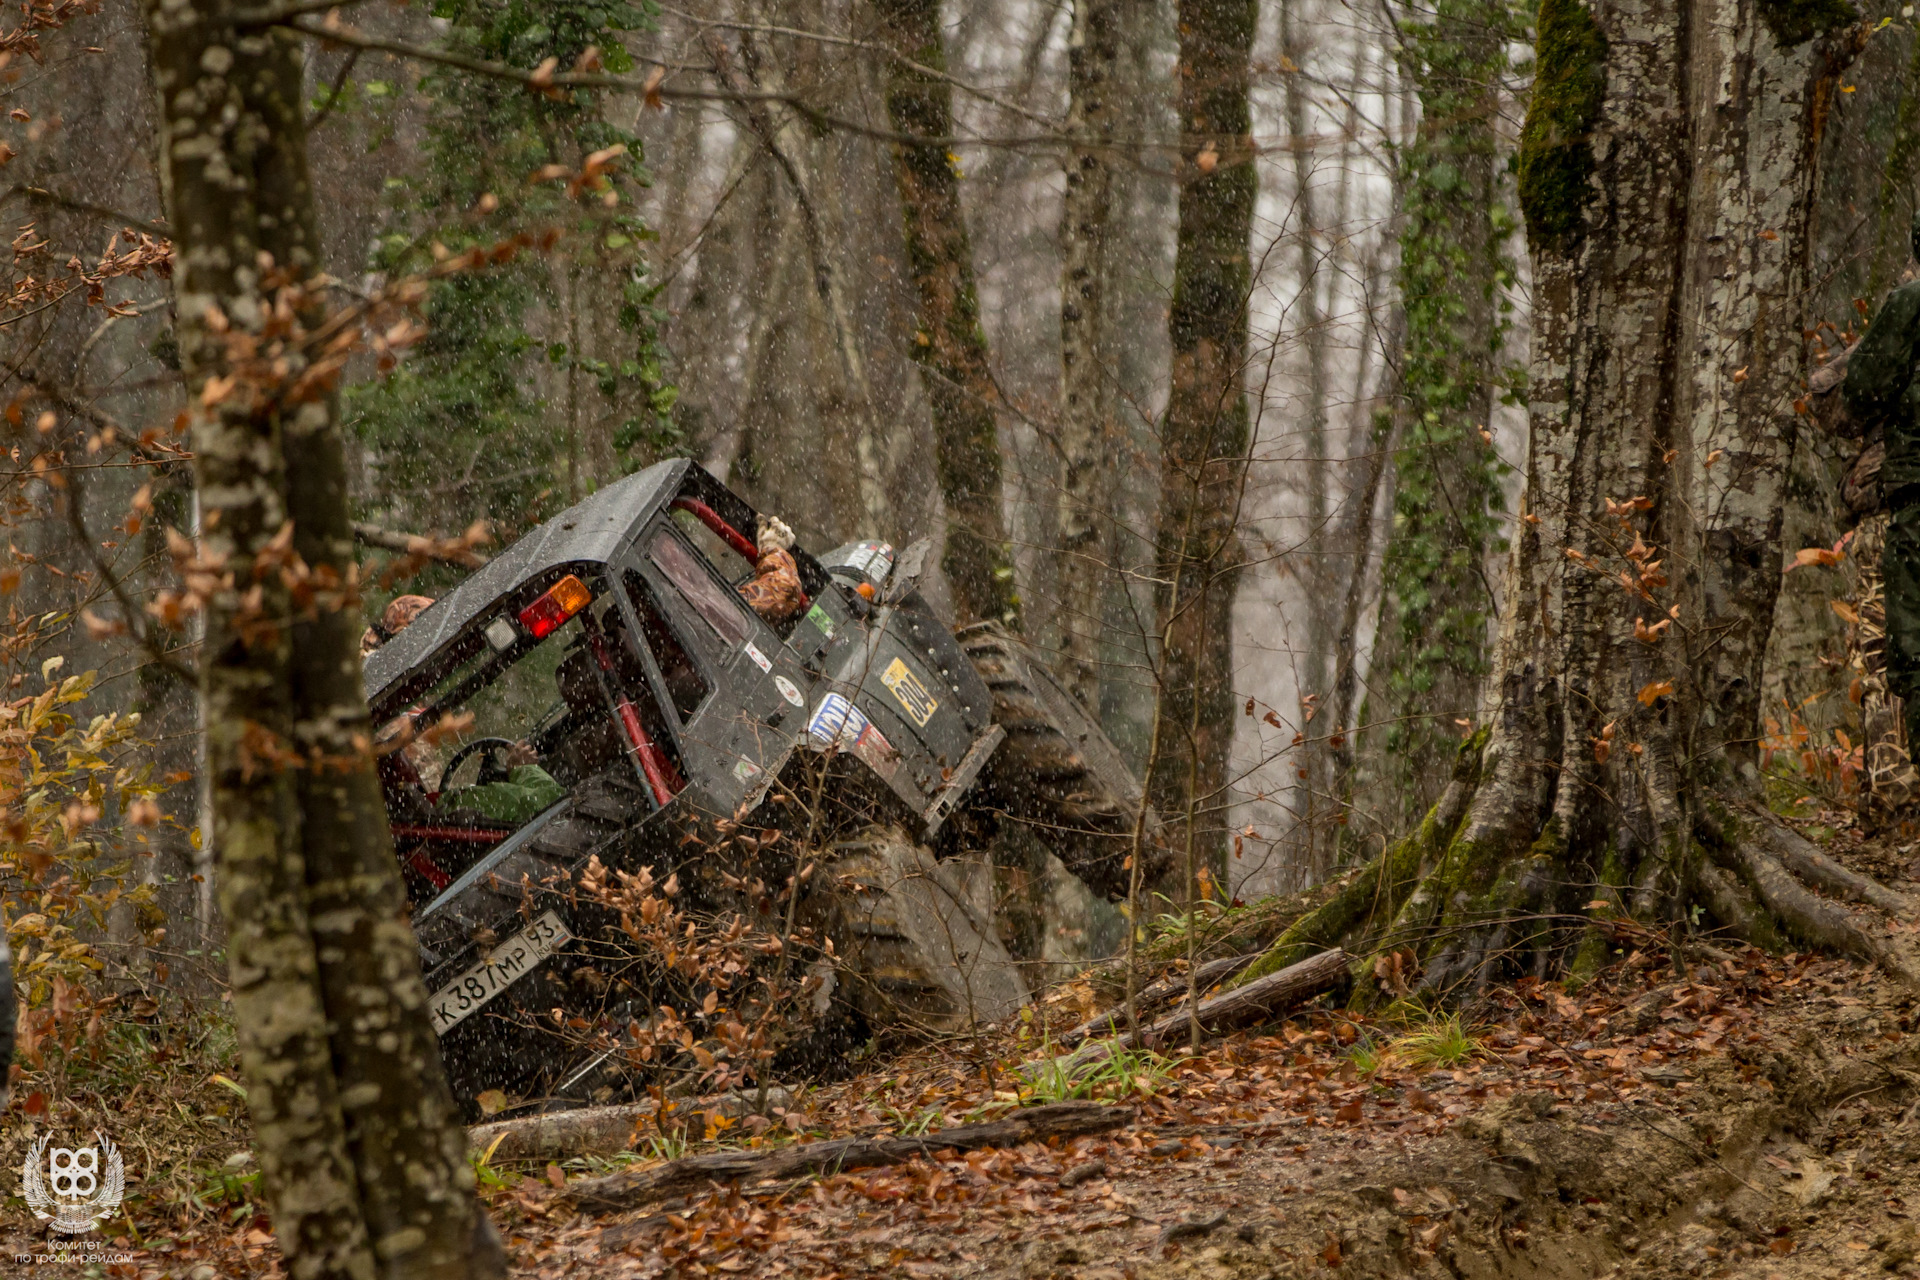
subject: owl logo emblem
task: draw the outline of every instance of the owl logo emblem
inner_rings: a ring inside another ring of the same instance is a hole
[[[76,1148],[51,1147],[52,1135],[45,1135],[30,1149],[22,1167],[22,1194],[31,1210],[55,1232],[71,1235],[84,1234],[118,1209],[124,1193],[124,1170],[121,1152],[112,1142],[96,1132],[96,1146]]]

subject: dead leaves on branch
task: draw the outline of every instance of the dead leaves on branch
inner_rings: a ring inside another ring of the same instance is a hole
[[[173,265],[172,245],[163,238],[130,228],[116,232],[98,259],[89,267],[77,254],[69,257],[63,267],[49,270],[42,266],[53,247],[50,241],[40,237],[35,223],[22,226],[11,243],[13,274],[0,305],[0,327],[10,323],[9,314],[47,306],[77,291],[83,293],[90,307],[105,303],[107,282],[122,278],[170,278]],[[119,302],[108,308],[110,316],[123,317],[137,314],[129,303]]]
[[[98,0],[30,0],[19,7],[23,15],[20,25],[0,33],[0,70],[8,65],[15,55],[25,55],[37,64],[44,62],[39,36],[43,33],[58,30],[77,18],[97,13],[101,7]]]
[[[1850,531],[1838,539],[1831,547],[1820,547],[1804,548],[1796,552],[1794,561],[1785,567],[1782,573],[1789,573],[1798,568],[1814,566],[1829,567],[1840,564],[1846,557],[1846,547],[1854,535],[1854,531]]]

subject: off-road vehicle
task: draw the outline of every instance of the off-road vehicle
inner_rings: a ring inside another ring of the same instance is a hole
[[[993,623],[951,632],[917,589],[926,543],[897,556],[887,544],[863,540],[818,556],[793,548],[807,601],[778,626],[759,618],[736,591],[755,566],[757,513],[695,462],[665,461],[610,486],[523,536],[366,657],[364,687],[384,740],[417,739],[380,760],[389,821],[409,892],[434,1021],[456,1092],[469,1102],[490,1089],[527,1106],[587,1101],[621,1088],[619,1056],[581,1047],[580,1025],[621,1026],[652,1013],[645,991],[608,973],[607,944],[619,942],[617,915],[578,890],[578,875],[596,856],[606,868],[677,877],[681,893],[718,911],[768,912],[739,891],[750,874],[782,886],[794,862],[756,868],[731,832],[810,829],[813,847],[832,851],[823,874],[808,879],[807,919],[834,944],[830,1021],[858,1038],[903,1018],[936,1027],[1005,1019],[1028,998],[1028,986],[952,854],[981,846],[1011,819],[1024,823],[1098,894],[1123,897],[1141,793],[1118,752],[1023,642]]]

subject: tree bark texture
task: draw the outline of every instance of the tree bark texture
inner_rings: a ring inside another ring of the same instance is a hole
[[[1100,704],[1100,651],[1106,590],[1111,577],[1109,522],[1120,439],[1118,371],[1108,344],[1115,177],[1113,144],[1120,118],[1118,63],[1128,0],[1075,0],[1069,54],[1067,129],[1074,143],[1067,157],[1060,237],[1062,262],[1061,307],[1060,489],[1057,502],[1058,600],[1062,680],[1072,694],[1097,714]]]
[[[1331,468],[1328,445],[1329,392],[1327,319],[1321,304],[1320,219],[1314,187],[1315,140],[1308,132],[1306,73],[1301,69],[1307,56],[1296,11],[1298,0],[1280,0],[1278,16],[1283,78],[1282,103],[1293,182],[1292,213],[1297,276],[1296,323],[1304,348],[1305,403],[1299,439],[1303,523],[1295,577],[1313,585],[1327,580],[1328,479]],[[1296,790],[1301,829],[1305,832],[1303,881],[1323,879],[1330,869],[1334,839],[1321,836],[1334,808],[1332,757],[1322,732],[1311,724],[1317,699],[1328,698],[1334,633],[1331,593],[1311,588],[1302,603],[1306,621],[1304,650],[1298,668],[1301,720],[1306,736],[1298,751],[1304,777]]]
[[[360,684],[345,460],[332,397],[283,399],[305,358],[289,345],[278,385],[243,385],[259,376],[237,366],[322,318],[317,298],[298,287],[320,269],[319,243],[306,161],[300,50],[289,38],[236,28],[226,2],[152,4],[146,11],[153,76],[165,125],[161,167],[175,249],[181,363],[201,407],[191,427],[204,534],[196,570],[213,579],[203,663],[220,903],[227,922],[233,1002],[260,1157],[283,1249],[295,1276],[467,1277],[504,1275],[504,1256],[474,1196],[464,1139],[425,1015],[425,993],[369,750],[371,730]],[[311,603],[294,599],[303,562],[318,593]]]
[[[287,521],[280,420],[223,407],[196,416],[191,436],[203,516],[202,558],[223,574],[208,606],[201,664],[220,907],[226,919],[232,1001],[257,1148],[279,1237],[295,1277],[372,1277],[375,1273],[335,1080],[306,902],[296,781],[262,745],[290,743],[294,719],[289,594],[275,574],[262,574],[258,601],[247,607],[253,564]],[[257,171],[270,141],[245,89],[278,81],[276,62],[291,55],[266,36],[237,40],[221,2],[146,8],[152,74],[164,123],[160,172],[176,251],[174,278],[182,368],[195,392],[228,363],[214,315],[256,328],[263,322],[255,244]]]
[[[1169,317],[1171,380],[1161,443],[1161,488],[1157,528],[1157,623],[1161,640],[1157,750],[1150,782],[1153,802],[1164,817],[1179,815],[1190,847],[1206,866],[1223,860],[1228,755],[1233,729],[1231,614],[1241,555],[1236,535],[1247,464],[1249,417],[1242,383],[1248,352],[1249,245],[1257,181],[1250,135],[1249,54],[1258,10],[1253,0],[1183,0],[1178,9],[1181,185],[1174,291]]]
[[[714,35],[706,42],[720,82],[741,96],[740,107],[749,128],[785,175],[798,206],[815,289],[826,317],[853,412],[858,495],[862,518],[870,536],[889,537],[895,519],[886,486],[885,446],[872,379],[845,283],[845,272],[833,233],[836,229],[824,215],[820,177],[812,149],[820,144],[794,125],[792,116],[777,119],[761,95],[785,90],[776,59],[757,59],[755,78],[750,78],[736,66],[731,51]]]
[[[1455,721],[1474,718],[1489,657],[1488,625],[1493,603],[1484,562],[1500,532],[1493,516],[1500,502],[1495,452],[1485,437],[1502,335],[1497,292],[1507,273],[1502,244],[1510,228],[1504,207],[1496,133],[1508,35],[1505,5],[1477,0],[1441,0],[1431,22],[1410,27],[1403,61],[1421,101],[1420,129],[1401,157],[1405,224],[1401,232],[1400,292],[1406,311],[1401,388],[1403,430],[1394,457],[1393,516],[1383,568],[1383,591],[1363,722],[1369,723],[1364,804],[1391,830],[1404,830],[1433,804],[1446,780],[1448,763],[1463,736]]]
[[[1454,783],[1415,833],[1357,876],[1371,890],[1341,895],[1303,922],[1252,973],[1285,961],[1289,949],[1363,937],[1366,952],[1411,947],[1425,963],[1423,983],[1443,988],[1515,968],[1580,971],[1605,956],[1605,932],[1578,922],[1590,910],[1678,928],[1691,905],[1727,911],[1729,876],[1698,874],[1710,858],[1795,937],[1885,961],[1889,949],[1864,926],[1840,928],[1782,858],[1756,794],[1760,667],[1780,576],[1782,494],[1805,367],[1800,336],[1818,136],[1835,80],[1864,30],[1836,9],[1809,27],[1806,8],[1725,0],[1544,0],[1539,15],[1539,64],[1517,170],[1535,265],[1535,320],[1526,494],[1509,561],[1486,722],[1462,750]]]
[[[1000,397],[988,364],[988,346],[980,318],[971,244],[960,196],[957,162],[947,147],[954,130],[950,82],[928,73],[946,70],[938,0],[876,0],[888,43],[900,57],[890,63],[886,88],[888,115],[896,133],[931,141],[895,143],[894,172],[902,209],[908,267],[917,295],[917,326],[909,350],[921,369],[931,408],[936,450],[936,471],[948,521],[941,561],[960,621],[995,620],[1017,628],[1019,609],[1002,500],[1002,468],[995,409]]]

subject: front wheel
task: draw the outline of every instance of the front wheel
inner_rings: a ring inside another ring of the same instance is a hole
[[[1007,735],[990,765],[982,802],[1027,825],[1087,886],[1114,903],[1127,899],[1135,828],[1142,819],[1143,789],[1096,719],[1055,679],[1040,653],[997,623],[984,621],[961,629],[955,636],[993,697],[993,720]],[[1142,885],[1158,885],[1171,867],[1171,853],[1149,808],[1142,840]]]

